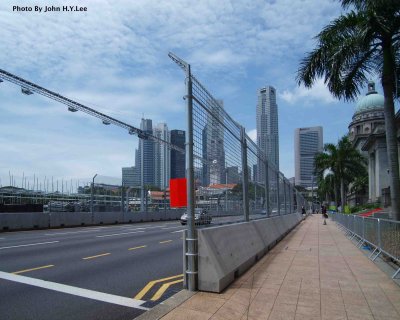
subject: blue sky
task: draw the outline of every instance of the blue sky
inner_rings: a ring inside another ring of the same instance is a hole
[[[332,98],[322,81],[318,81],[312,91],[296,85],[295,76],[300,60],[315,44],[313,37],[330,21],[342,12],[338,1],[324,0],[229,1],[225,0],[214,1],[96,0],[87,1],[65,0],[30,1],[2,0],[0,4],[1,45],[0,68],[78,101],[135,126],[139,126],[142,116],[153,119],[153,123],[166,122],[170,129],[185,129],[185,103],[182,98],[185,93],[183,72],[166,56],[170,50],[191,64],[193,72],[215,97],[224,100],[225,108],[235,120],[244,125],[248,134],[255,138],[256,90],[269,84],[276,88],[279,113],[280,155],[280,170],[289,178],[294,176],[294,128],[321,125],[324,131],[324,142],[335,142],[345,134],[355,108],[355,103],[345,103]],[[9,185],[9,172],[13,174],[19,186],[23,173],[32,183],[34,173],[42,182],[45,176],[58,180],[88,181],[96,172],[103,177],[121,178],[121,167],[134,165],[134,152],[138,140],[119,127],[102,125],[99,120],[79,112],[75,113],[68,112],[66,106],[36,94],[29,96],[21,95],[19,87],[4,81],[0,86],[0,171],[1,185]],[[51,5],[56,6],[85,4],[88,12],[12,12],[17,2],[20,6]],[[382,92],[379,82],[376,89]]]

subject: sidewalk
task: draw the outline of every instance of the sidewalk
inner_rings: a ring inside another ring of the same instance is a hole
[[[400,287],[395,283],[344,236],[335,223],[329,220],[325,226],[320,215],[312,215],[304,221],[257,263],[221,294],[198,292],[161,318],[165,320],[178,320],[183,319],[203,320],[266,319],[270,320],[281,319],[287,320],[294,319],[330,319],[367,320],[371,319],[400,320]]]

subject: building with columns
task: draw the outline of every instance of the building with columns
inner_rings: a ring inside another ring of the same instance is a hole
[[[358,101],[355,112],[349,125],[349,138],[352,143],[368,160],[368,202],[375,202],[379,201],[384,205],[384,196],[388,189],[389,185],[388,158],[387,154],[385,130],[384,107],[384,97],[375,91],[375,83],[371,81],[368,85],[368,93]],[[360,202],[356,200],[353,206]]]

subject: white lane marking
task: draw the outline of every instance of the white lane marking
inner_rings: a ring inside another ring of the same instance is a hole
[[[179,230],[171,232],[172,233],[177,233],[185,231],[187,229],[181,229],[183,230]]]
[[[102,231],[103,227],[102,229],[96,229],[81,231],[66,232],[58,233],[49,233],[43,235],[51,236],[64,235],[71,234],[82,233],[93,232],[97,232]]]
[[[121,228],[131,228],[135,225],[130,224],[129,225],[125,225],[119,227]],[[141,223],[140,227],[144,229],[144,228],[149,227],[154,227],[154,225],[142,225]]]
[[[46,242],[38,243],[28,244],[12,246],[4,247],[0,247],[0,250],[5,249],[14,248],[23,247],[32,246],[48,244],[57,243],[60,241],[52,241],[50,242]]]
[[[142,300],[137,300],[96,291],[71,286],[29,277],[2,272],[0,270],[0,278],[3,279],[42,288],[64,293],[82,297],[113,304],[145,310],[149,309],[140,306],[146,302]]]
[[[176,226],[174,227],[162,228],[162,230],[167,230],[172,229],[181,228],[181,226]]]
[[[140,233],[145,231],[135,231],[133,232],[128,232],[122,233],[110,234],[106,235],[96,236],[97,238],[108,237],[123,235],[129,234]]]

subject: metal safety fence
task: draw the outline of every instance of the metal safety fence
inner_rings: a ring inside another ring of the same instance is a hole
[[[228,222],[242,220],[246,221],[263,217],[293,213],[306,204],[305,199],[296,191],[293,186],[268,158],[265,149],[255,143],[246,133],[245,128],[232,118],[227,112],[223,101],[214,97],[189,70],[191,66],[170,52],[170,56],[186,73],[187,98],[188,107],[187,122],[192,126],[188,130],[188,141],[192,148],[192,161],[189,160],[189,167],[193,165],[193,185],[188,187],[193,190],[193,199],[188,201],[195,207],[206,209],[217,221]],[[188,163],[188,149],[186,157]],[[185,177],[189,178],[188,171]]]
[[[396,221],[357,216],[345,214],[336,213],[330,215],[333,221],[337,222],[346,232],[350,239],[357,239],[357,246],[360,247],[365,244],[370,245],[373,249],[369,257],[373,261],[382,254],[387,256],[399,263],[400,263],[400,221]],[[400,272],[400,267],[398,267],[396,271],[391,278],[395,278]]]
[[[274,164],[270,160],[266,151],[273,148],[265,143],[265,147],[255,143],[246,133],[245,128],[232,118],[226,111],[223,100],[215,98],[200,82],[191,72],[191,65],[169,52],[169,57],[185,71],[186,95],[186,116],[187,130],[185,155],[186,159],[187,197],[187,233],[184,246],[186,266],[187,288],[191,291],[197,290],[198,247],[196,226],[204,222],[208,225],[212,218],[213,224],[243,221],[299,212],[301,207],[306,205],[306,201],[294,188]]]

